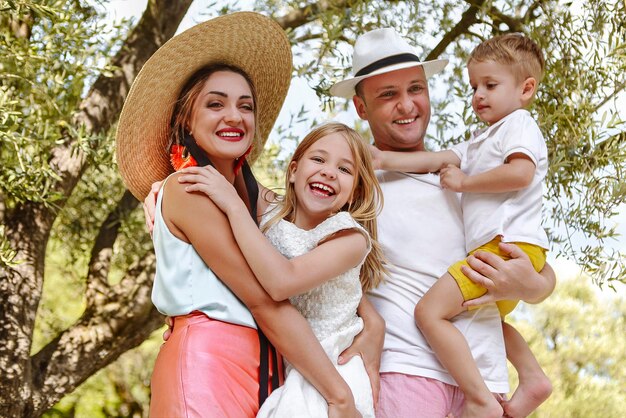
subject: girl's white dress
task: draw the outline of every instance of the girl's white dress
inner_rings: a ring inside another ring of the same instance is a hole
[[[352,342],[354,338],[363,328],[363,322],[356,312],[362,293],[359,277],[362,262],[357,266],[316,288],[303,294],[291,297],[290,301],[309,322],[313,331],[327,354],[352,391],[356,405],[363,418],[374,417],[373,401],[370,382],[362,360],[359,356],[354,356],[346,365],[337,365],[337,358]],[[328,416],[328,407],[326,401],[314,387],[294,368],[285,360],[286,368],[284,385],[280,387],[270,395],[262,406],[257,417],[303,417],[319,418]],[[346,229],[356,229],[365,235],[370,248],[369,234],[346,212],[339,212],[311,230],[302,230],[292,223],[282,220],[273,225],[266,233],[268,239],[286,258],[292,258],[306,253],[337,232]],[[271,211],[263,218],[262,223],[267,222],[272,215]]]

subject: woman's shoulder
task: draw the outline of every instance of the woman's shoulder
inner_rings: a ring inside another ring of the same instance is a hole
[[[174,172],[165,180],[160,193],[163,193],[163,209],[168,212],[174,217],[188,217],[194,219],[202,219],[202,223],[211,223],[217,214],[222,214],[221,210],[214,204],[212,200],[203,194],[198,192],[186,192],[186,183],[180,183],[178,180],[184,173]]]

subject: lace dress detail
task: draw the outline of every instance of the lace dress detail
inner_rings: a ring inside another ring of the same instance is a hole
[[[362,295],[359,275],[363,259],[357,266],[314,289],[302,294],[291,297],[290,301],[307,320],[326,353],[352,390],[356,405],[363,417],[374,417],[373,402],[370,383],[361,358],[356,356],[345,365],[338,366],[336,361],[340,353],[350,346],[354,338],[363,328],[362,319],[355,314]],[[304,417],[319,418],[328,416],[327,403],[315,388],[295,369],[285,360],[286,368],[285,383],[271,394],[260,409],[257,417]],[[369,235],[347,212],[340,212],[310,230],[304,230],[287,221],[282,220],[273,225],[266,233],[268,239],[287,258],[297,257],[310,251],[323,241],[339,231],[349,229],[357,229],[368,239],[368,251],[370,246]],[[268,221],[272,215],[272,211],[263,217],[262,224]]]

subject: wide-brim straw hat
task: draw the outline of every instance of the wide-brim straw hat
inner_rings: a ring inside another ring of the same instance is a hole
[[[122,109],[116,135],[116,148],[118,166],[126,185],[136,198],[143,200],[150,190],[152,184],[167,177],[173,170],[169,157],[168,145],[171,137],[171,120],[174,107],[182,89],[190,77],[200,69],[209,65],[221,63],[240,68],[250,77],[257,93],[256,112],[257,134],[254,139],[252,150],[247,159],[251,165],[262,151],[287,94],[292,74],[292,57],[290,44],[284,31],[274,20],[260,14],[251,12],[239,12],[218,17],[193,27],[172,38],[156,51],[144,65],[134,81]]]
[[[358,37],[354,45],[353,60],[353,75],[348,78],[333,85],[330,89],[330,93],[334,96],[349,98],[355,96],[355,86],[361,81],[369,77],[411,67],[422,66],[427,78],[443,70],[448,63],[448,59],[441,59],[425,61],[420,60],[416,51],[406,40],[391,28],[383,28],[368,32]]]

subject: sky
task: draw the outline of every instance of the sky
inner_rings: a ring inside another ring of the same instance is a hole
[[[322,110],[320,102],[312,88],[302,78],[293,78],[287,98],[275,126],[287,125],[290,117],[290,113],[304,106],[310,119],[324,120],[329,118]],[[106,5],[106,11],[111,22],[126,18],[138,18],[145,9],[148,0],[110,0]],[[209,6],[213,1],[205,0],[196,0],[192,4],[187,14],[182,21],[177,33],[205,20],[211,16],[207,14],[208,7],[215,11],[215,6]],[[609,246],[626,254],[626,206],[620,208],[618,215],[614,217],[613,221],[617,226],[618,239],[608,243]],[[581,269],[574,261],[561,258],[555,258],[554,253],[549,253],[548,261],[557,271],[559,276],[575,276],[579,274]],[[358,118],[352,106],[349,106],[349,111],[336,115],[336,119],[349,125]],[[254,2],[250,0],[241,0],[237,3],[243,10],[251,10]],[[617,105],[623,110],[622,119],[626,119],[626,94],[622,96],[618,101],[623,104]],[[299,134],[304,135],[307,127],[303,126]],[[584,246],[584,241],[579,244]]]

